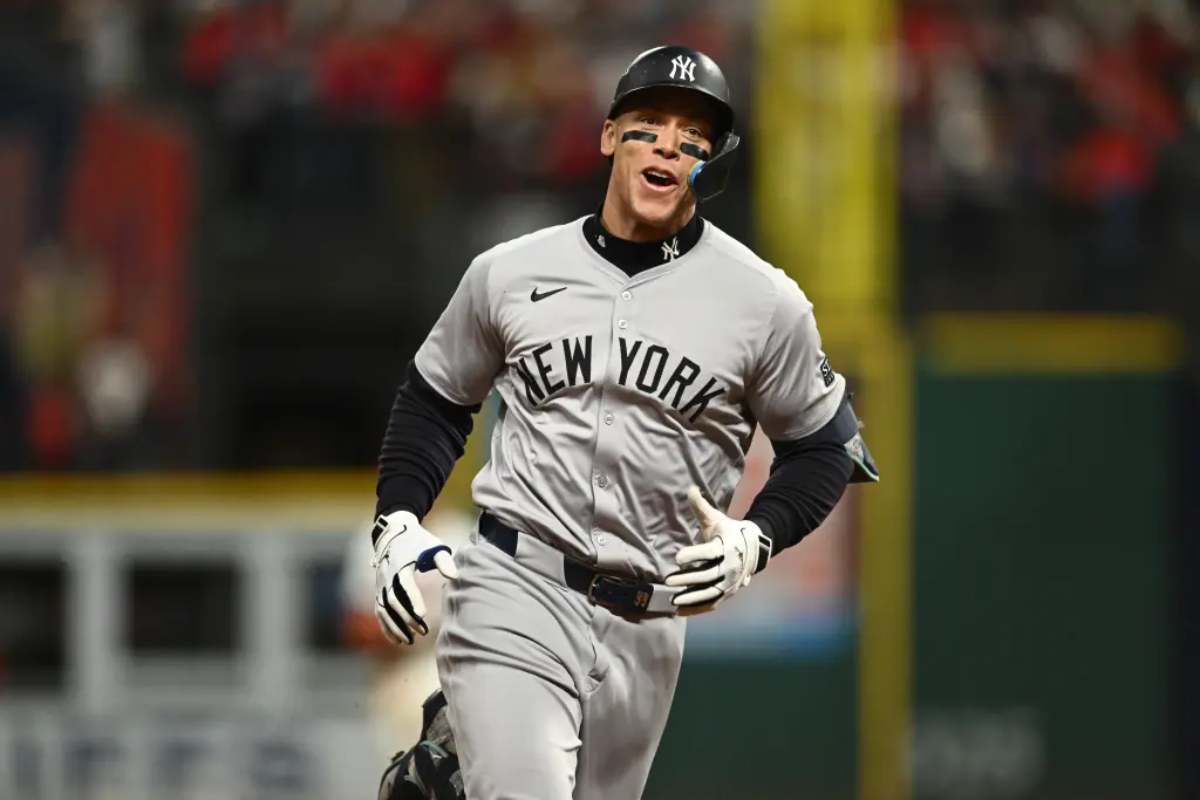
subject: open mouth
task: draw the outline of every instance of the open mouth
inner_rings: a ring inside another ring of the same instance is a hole
[[[671,172],[652,167],[644,169],[641,173],[645,181],[655,188],[667,188],[675,186],[677,182],[676,177]]]

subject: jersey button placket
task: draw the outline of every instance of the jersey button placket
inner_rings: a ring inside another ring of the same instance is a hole
[[[593,480],[597,491],[594,492],[592,542],[596,552],[598,566],[612,568],[620,564],[619,536],[613,533],[619,520],[620,494],[616,478],[611,471],[622,451],[619,429],[615,424],[616,415],[605,397],[601,394],[593,465]],[[611,352],[619,354],[619,339],[630,331],[633,293],[627,289],[611,299]],[[608,379],[615,380],[615,374]]]

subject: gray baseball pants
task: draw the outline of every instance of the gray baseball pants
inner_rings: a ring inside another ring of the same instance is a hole
[[[439,678],[446,697],[469,800],[623,800],[640,797],[666,723],[682,659],[685,623],[680,617],[652,616],[629,622],[590,602],[584,595],[537,572],[481,538],[455,555],[460,577],[446,586],[444,618],[437,642]]]

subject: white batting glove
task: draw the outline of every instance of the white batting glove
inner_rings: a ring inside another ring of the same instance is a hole
[[[376,587],[375,613],[387,638],[397,645],[413,644],[416,635],[426,635],[429,629],[423,618],[426,613],[426,606],[415,579],[416,571],[427,572],[436,569],[447,579],[456,579],[458,575],[450,547],[424,528],[410,511],[397,511],[376,519],[373,566],[376,570]]]
[[[665,579],[668,586],[687,587],[672,598],[681,615],[696,614],[714,609],[722,600],[750,583],[752,575],[765,565],[771,554],[772,542],[753,521],[731,519],[707,502],[695,485],[688,490],[689,502],[699,522],[703,543],[682,548],[676,555],[676,562],[682,568]]]

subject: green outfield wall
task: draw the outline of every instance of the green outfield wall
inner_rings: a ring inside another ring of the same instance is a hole
[[[907,785],[876,784],[884,796],[945,800],[1145,800],[1178,797],[1174,734],[1176,577],[1171,564],[1178,524],[1176,337],[1169,323],[1147,318],[1028,316],[938,316],[918,328],[914,348],[910,460],[897,453],[881,464],[885,482],[898,472],[912,481],[911,623],[910,664],[860,662],[869,643],[862,626],[846,651],[748,662],[744,657],[688,659],[647,798],[849,798],[863,795],[863,704],[871,701],[855,674],[898,672],[912,676],[905,698],[910,719]],[[888,537],[891,525],[861,531],[861,546]],[[859,596],[870,599],[875,579],[860,568]]]

